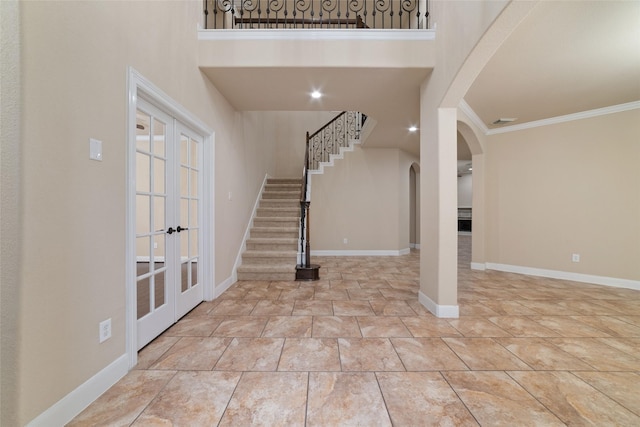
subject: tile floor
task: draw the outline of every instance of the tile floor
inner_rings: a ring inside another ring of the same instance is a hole
[[[622,289],[489,271],[483,272],[469,270],[470,237],[460,237],[459,299],[460,319],[437,319],[418,304],[419,253],[398,257],[325,257],[314,259],[323,266],[320,282],[238,282],[214,302],[204,302],[140,352],[138,366],[72,421],[70,425],[281,426],[424,426],[428,425],[539,426],[571,425],[640,426],[640,291]]]

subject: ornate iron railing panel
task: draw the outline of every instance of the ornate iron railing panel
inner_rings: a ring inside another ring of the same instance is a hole
[[[312,29],[335,28],[417,29],[428,29],[428,0],[204,0],[205,29],[225,29],[240,28],[244,29],[285,28],[308,28]]]
[[[344,111],[329,122],[325,126],[308,137],[308,153],[309,159],[308,166],[310,170],[318,170],[321,162],[329,162],[332,154],[338,154],[341,148],[345,148],[349,146],[351,140],[359,139],[364,117],[361,112],[351,111]]]

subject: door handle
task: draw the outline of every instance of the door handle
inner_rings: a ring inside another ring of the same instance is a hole
[[[177,230],[175,230],[171,227],[169,227],[166,232],[168,234],[172,234],[172,233]]]
[[[179,234],[181,231],[188,230],[188,228],[183,228],[179,225],[176,230]]]

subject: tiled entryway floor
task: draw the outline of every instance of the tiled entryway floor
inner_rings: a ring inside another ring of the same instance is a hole
[[[640,426],[640,291],[489,271],[483,272],[468,269],[470,237],[460,237],[459,284],[460,319],[436,319],[418,303],[419,252],[399,257],[319,257],[313,260],[323,265],[320,282],[237,282],[216,301],[203,303],[140,352],[138,366],[70,423],[75,425],[276,426],[421,426],[425,425],[542,426],[567,425]]]

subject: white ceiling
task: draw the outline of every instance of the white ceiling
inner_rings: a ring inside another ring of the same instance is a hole
[[[541,1],[490,60],[464,98],[467,103],[488,128],[496,127],[490,124],[501,117],[516,117],[516,124],[640,100],[640,1]],[[395,147],[419,155],[419,133],[409,133],[406,128],[419,122],[419,87],[432,70],[427,68],[389,68],[295,67],[269,68],[249,67],[239,68],[217,67],[201,69],[234,107],[240,110],[324,111],[359,110],[375,118],[378,122],[366,145],[373,147]],[[312,89],[320,89],[324,94],[320,101],[311,100],[309,94]]]
[[[498,127],[491,123],[500,118],[518,118],[513,125],[616,105],[640,100],[640,1],[541,1],[525,20],[495,54],[480,74],[464,98],[476,114],[489,129]]]

